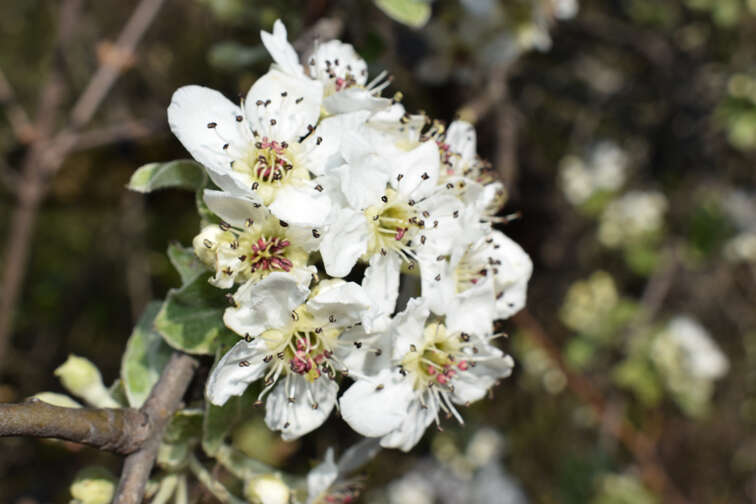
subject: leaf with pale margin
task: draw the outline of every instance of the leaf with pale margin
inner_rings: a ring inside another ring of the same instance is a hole
[[[202,445],[205,452],[210,456],[215,456],[227,435],[239,422],[249,416],[255,401],[255,392],[251,386],[240,396],[232,397],[222,406],[217,406],[207,402],[203,426],[203,432]]]
[[[140,193],[148,193],[158,189],[171,188],[179,188],[191,190],[198,190],[207,184],[207,176],[203,167],[195,161],[185,159],[162,163],[150,163],[138,168],[129,181],[127,188]]]
[[[156,301],[149,303],[129,338],[122,360],[121,369],[122,383],[129,405],[133,407],[140,407],[148,397],[152,388],[157,382],[163,369],[168,361],[173,351],[163,340],[160,334],[156,332],[153,326],[156,317],[161,307],[161,302]]]
[[[197,276],[181,288],[170,290],[155,320],[155,328],[170,346],[190,354],[199,355],[213,355],[219,347],[232,346],[240,338],[224,326],[223,313],[228,306],[224,291],[208,284],[209,272]]]
[[[184,247],[175,242],[169,245],[167,252],[170,261],[181,277],[182,285],[186,285],[199,275],[208,271],[207,267],[198,259],[194,252],[193,248],[189,247]]]
[[[422,28],[428,21],[431,14],[431,8],[428,0],[374,0],[375,5],[381,9],[386,15],[396,21],[404,24],[413,28]]]

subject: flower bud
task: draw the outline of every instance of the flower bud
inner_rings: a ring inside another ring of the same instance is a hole
[[[290,496],[290,491],[288,487],[277,475],[268,474],[256,477],[248,480],[245,486],[245,496],[248,502],[255,504],[288,504]]]
[[[73,483],[70,488],[71,494],[76,504],[107,504],[111,502],[115,491],[116,479],[107,469],[97,466],[91,466],[85,468],[78,472]]]
[[[96,407],[117,407],[121,406],[115,401],[114,401],[103,384],[101,374],[95,365],[87,359],[71,354],[66,362],[55,370],[55,375],[59,377],[63,385],[68,391],[84,400],[88,403]]]

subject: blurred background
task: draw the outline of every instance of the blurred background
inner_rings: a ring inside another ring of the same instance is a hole
[[[73,352],[96,362],[107,384],[117,379],[125,343],[144,306],[180,283],[164,252],[171,241],[189,245],[199,225],[191,192],[168,191],[142,196],[123,188],[134,170],[145,163],[189,157],[167,128],[165,110],[175,89],[184,84],[208,85],[233,98],[245,91],[271,64],[258,36],[280,16],[300,51],[306,51],[315,35],[351,42],[370,65],[371,76],[386,68],[395,78],[387,94],[402,90],[405,107],[448,122],[458,116],[476,123],[479,154],[491,161],[510,191],[504,214],[522,213],[501,229],[524,247],[535,263],[527,310],[500,325],[511,336],[500,343],[518,362],[513,376],[496,387],[494,397],[466,409],[464,429],[446,420],[443,433],[431,429],[412,453],[384,452],[367,468],[361,502],[398,504],[497,503],[567,503],[756,502],[756,6],[755,0],[461,0],[312,0],[307,2],[248,0],[149,0],[125,42],[140,41],[133,54],[115,43],[137,1],[5,0],[0,5],[0,245],[4,271],[0,305],[0,402],[16,402],[43,390],[62,391],[52,372]],[[0,440],[0,502],[23,504],[68,502],[71,478],[85,464],[102,464],[118,475],[121,458],[71,444],[14,438]],[[303,474],[329,445],[344,450],[356,437],[338,417],[297,443],[284,443],[264,429],[261,415],[235,427],[233,445],[276,466]],[[89,81],[99,68],[121,76],[115,83]],[[193,391],[198,396],[210,363],[205,361]],[[198,489],[196,502],[216,502]]]

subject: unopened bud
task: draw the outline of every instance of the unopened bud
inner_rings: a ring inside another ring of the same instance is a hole
[[[288,504],[290,497],[290,490],[286,484],[276,475],[272,474],[268,474],[255,477],[247,481],[245,488],[245,496],[248,502],[255,504]]]
[[[71,354],[66,362],[55,370],[55,375],[59,377],[64,387],[75,396],[79,397],[95,407],[110,407],[114,408],[120,406],[110,395],[108,391],[103,384],[101,374],[95,365],[88,359]]]
[[[91,466],[83,469],[79,472],[70,488],[71,494],[76,504],[108,504],[112,501],[114,494],[116,482],[116,478],[105,468],[97,466]]]

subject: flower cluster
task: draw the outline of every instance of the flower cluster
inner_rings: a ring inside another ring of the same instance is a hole
[[[316,44],[303,64],[288,40],[284,24],[277,20],[272,33],[262,32],[262,41],[274,60],[271,70],[257,80],[239,106],[215,90],[193,85],[176,90],[167,113],[172,131],[206,171],[216,188],[204,190],[204,203],[220,220],[203,228],[194,240],[195,253],[214,273],[209,282],[220,289],[231,289],[232,306],[225,311],[223,323],[241,338],[214,366],[205,391],[209,401],[220,406],[258,380],[263,383],[259,401],[266,404],[265,424],[292,440],[320,426],[338,403],[344,419],[362,435],[381,438],[381,445],[409,450],[441,412],[462,419],[455,406],[479,400],[496,381],[509,375],[514,362],[494,345],[493,320],[510,317],[524,306],[532,264],[526,252],[493,226],[506,195],[489,166],[477,156],[475,131],[471,125],[459,120],[448,125],[405,110],[398,93],[391,99],[380,96],[391,80],[382,72],[369,82],[367,65],[350,45],[335,40]],[[355,381],[338,400],[339,375],[347,375]]]

